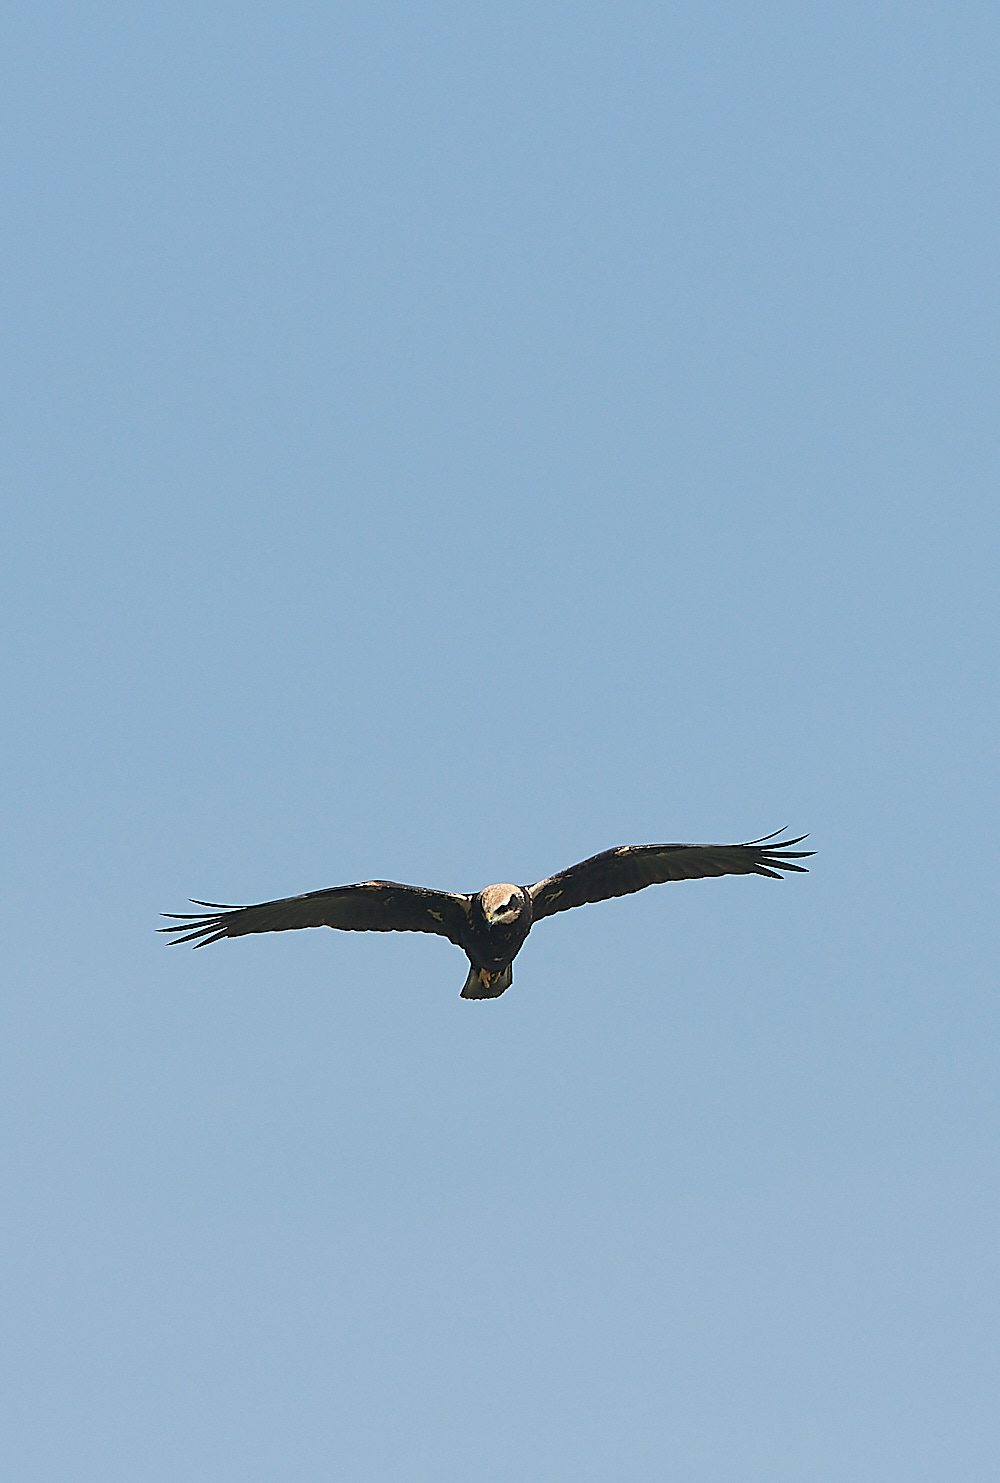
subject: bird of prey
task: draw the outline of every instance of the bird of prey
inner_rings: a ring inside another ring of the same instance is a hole
[[[468,999],[498,998],[512,983],[512,964],[535,921],[574,907],[632,893],[656,883],[737,874],[756,874],[781,880],[780,871],[804,873],[807,867],[794,863],[813,854],[792,849],[806,837],[778,840],[774,834],[744,844],[724,845],[672,844],[625,846],[607,850],[527,887],[506,883],[491,885],[471,896],[382,881],[369,881],[238,908],[193,900],[210,911],[191,914],[163,914],[179,925],[158,929],[174,935],[173,942],[193,942],[199,947],[226,937],[320,926],[359,931],[420,931],[442,935],[466,952],[471,967],[460,997]]]

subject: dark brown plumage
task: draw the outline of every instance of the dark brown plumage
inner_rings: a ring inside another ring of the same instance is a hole
[[[793,850],[806,836],[779,841],[772,835],[740,845],[668,844],[620,847],[605,851],[526,888],[504,883],[487,887],[475,895],[464,895],[381,881],[371,881],[243,907],[193,902],[210,910],[194,914],[166,914],[179,924],[159,930],[174,934],[173,940],[203,946],[225,937],[321,926],[360,931],[422,931],[444,936],[467,953],[471,969],[461,996],[468,998],[493,998],[502,994],[512,981],[512,963],[535,921],[573,907],[632,893],[656,883],[734,874],[754,874],[780,879],[780,872],[805,872],[807,867],[794,863],[815,853]]]

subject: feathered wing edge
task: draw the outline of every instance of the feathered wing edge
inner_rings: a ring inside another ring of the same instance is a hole
[[[776,837],[785,831],[779,830],[768,835],[731,848],[755,851],[754,865],[748,870],[740,873],[753,873],[770,876],[775,879],[782,879],[781,871],[787,872],[808,873],[808,867],[795,864],[796,860],[814,857],[816,851],[797,851],[791,848],[807,839],[808,835],[782,840]]]
[[[796,851],[793,847],[809,836],[779,839],[781,831],[738,845],[669,844],[616,847],[583,861],[528,888],[532,899],[534,920],[582,905],[636,892],[648,886],[675,880],[706,878],[732,874],[756,874],[781,880],[781,872],[807,873],[807,868],[794,862],[814,855],[814,851]]]
[[[197,948],[227,937],[256,933],[326,926],[344,930],[371,931],[423,931],[443,936],[462,947],[462,932],[472,898],[384,881],[370,881],[247,906],[234,906],[195,900],[191,903],[211,910],[188,914],[162,914],[177,923],[157,930],[173,935],[173,944],[193,942]]]

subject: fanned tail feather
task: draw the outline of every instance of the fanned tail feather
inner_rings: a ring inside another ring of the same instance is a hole
[[[511,985],[513,975],[512,964],[508,964],[503,970],[493,973],[477,969],[474,965],[470,967],[470,972],[460,996],[466,999],[489,999],[498,997]]]

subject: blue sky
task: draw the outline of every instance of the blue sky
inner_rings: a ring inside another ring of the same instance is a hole
[[[997,11],[988,5],[41,4],[8,6],[3,26],[3,719],[2,1205],[4,1477],[13,1480],[396,1480],[896,1483],[996,1476],[997,1172]],[[189,896],[248,902],[376,876],[459,890],[537,878],[620,842],[745,839],[787,824],[820,851],[808,877],[683,883],[555,918],[533,932],[502,1000],[462,1003],[465,959],[438,939],[311,932],[170,950],[152,928]]]

